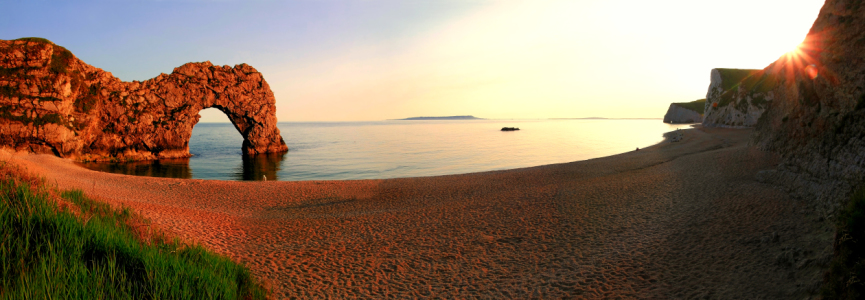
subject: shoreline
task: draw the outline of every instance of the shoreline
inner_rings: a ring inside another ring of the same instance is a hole
[[[234,181],[244,182],[257,180],[232,178],[224,173],[218,176],[203,176],[206,178],[195,178],[191,177],[195,172],[190,166],[188,161],[197,155],[190,154],[190,157],[166,159],[115,162],[111,161],[87,161],[71,160],[76,164],[88,169],[107,173],[158,178],[169,178],[203,180]],[[278,173],[276,181],[333,181],[356,180],[380,180],[406,178],[420,178],[469,174],[514,170],[550,165],[572,163],[618,155],[635,151],[633,150],[624,150],[623,152],[606,154],[602,156],[554,162],[542,162],[538,164],[532,164],[519,166],[505,164],[496,168],[477,170],[449,170],[456,173],[444,173],[434,172],[430,175],[418,174],[414,171],[407,174],[390,174],[397,177],[354,178],[321,178],[279,179]],[[136,166],[159,165],[163,164],[171,165],[183,161],[186,165],[174,171],[190,177],[186,177],[166,175],[140,175],[135,173],[148,174],[159,171],[152,169],[141,169],[125,166]],[[644,147],[640,146],[631,149],[637,149],[644,150],[669,141],[672,133],[677,132],[678,128],[670,131],[661,133],[660,139]],[[691,126],[685,129],[690,129],[701,126],[698,122],[691,124],[681,124]],[[274,181],[273,176],[267,174],[268,180]],[[116,167],[123,170],[117,171],[110,171]],[[215,124],[230,125],[230,123],[213,123]],[[88,164],[94,165],[88,168]]]
[[[61,189],[78,189],[114,205],[127,206],[183,239],[198,243],[248,265],[256,276],[271,283],[275,297],[432,297],[461,298],[483,296],[499,298],[613,297],[682,298],[698,297],[783,298],[806,296],[820,286],[825,251],[831,256],[831,235],[823,221],[814,219],[805,203],[791,199],[777,187],[757,181],[755,173],[777,166],[778,157],[746,146],[751,129],[690,128],[681,142],[670,143],[667,134],[662,142],[643,149],[588,160],[515,169],[440,176],[340,181],[222,181],[143,177],[91,171],[54,156],[2,152],[1,159],[12,160]]]

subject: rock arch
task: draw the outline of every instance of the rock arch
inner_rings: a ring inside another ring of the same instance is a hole
[[[169,74],[163,74],[145,81],[123,82],[109,73],[78,60],[68,50],[43,39],[30,38],[11,41],[0,41],[0,123],[0,142],[17,149],[38,152],[52,152],[61,156],[84,160],[145,160],[189,157],[188,145],[192,130],[200,118],[198,112],[206,108],[216,108],[226,114],[244,139],[242,149],[245,154],[280,153],[288,151],[277,127],[275,97],[261,74],[250,65],[216,66],[209,62],[184,64]]]
[[[156,127],[163,126],[155,132],[165,132],[166,139],[161,139],[159,134],[140,133],[141,143],[148,151],[168,152],[163,157],[188,156],[188,144],[192,129],[201,117],[197,113],[206,108],[216,108],[225,114],[244,139],[242,149],[245,154],[277,153],[288,151],[277,127],[275,100],[272,92],[260,73],[250,66],[243,64],[233,67],[212,65],[209,61],[202,63],[189,63],[177,68],[169,75],[162,75],[137,85],[133,83],[128,94],[145,95],[142,100],[147,101],[147,95],[152,94],[157,103],[164,103],[163,107],[150,105],[158,110],[145,118],[144,123],[153,123]],[[163,120],[174,120],[174,125]],[[180,153],[175,154],[178,149]]]

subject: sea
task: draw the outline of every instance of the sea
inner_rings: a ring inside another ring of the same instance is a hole
[[[446,175],[509,169],[577,161],[613,155],[653,145],[662,141],[663,133],[690,126],[685,124],[667,124],[658,119],[546,119],[540,120],[397,120],[358,122],[279,122],[278,127],[289,148],[288,153],[250,156],[243,155],[241,148],[243,138],[231,123],[199,123],[194,128],[188,145],[192,158],[143,162],[115,163],[85,163],[81,165],[87,168],[100,171],[142,176],[223,180],[279,180],[288,181],[377,179]],[[518,131],[501,131],[501,127],[518,127]]]

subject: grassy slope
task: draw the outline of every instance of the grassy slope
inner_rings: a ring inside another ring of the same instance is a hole
[[[704,112],[706,99],[699,99],[701,100],[697,100],[690,102],[672,103],[675,105],[688,109],[693,110],[702,115]]]
[[[45,186],[40,179],[32,177],[0,161],[0,299],[264,299],[267,293],[252,277],[248,269],[200,247],[167,240],[164,235],[146,234],[141,218],[126,210],[115,210],[106,204],[90,200],[80,191],[67,191],[58,196],[55,191]]]
[[[762,106],[765,104],[766,100],[763,96],[754,95],[768,92],[775,88],[778,84],[778,80],[775,76],[768,73],[763,70],[739,69],[716,69],[720,72],[722,79],[722,88],[726,91],[720,96],[719,106],[724,106],[733,102],[734,98],[737,94],[740,85],[753,97],[752,104]]]
[[[717,68],[721,76],[722,82],[722,87],[724,90],[728,90],[732,88],[739,83],[744,79],[749,76],[761,70],[751,69],[731,69]]]

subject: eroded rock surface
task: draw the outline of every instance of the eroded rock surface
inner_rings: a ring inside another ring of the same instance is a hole
[[[849,199],[850,193],[865,183],[865,58],[865,4],[860,1],[827,0],[797,54],[786,55],[766,68],[778,74],[778,86],[773,89],[775,99],[771,102],[763,118],[758,124],[752,142],[763,149],[780,153],[784,158],[783,163],[767,177],[780,181],[794,193],[811,201],[826,214],[830,215]]]
[[[275,98],[262,74],[249,65],[215,66],[209,62],[184,64],[169,74],[163,74],[145,81],[123,82],[109,73],[80,61],[69,51],[44,39],[26,38],[12,41],[0,40],[0,144],[23,150],[54,153],[60,156],[83,160],[144,160],[189,157],[188,142],[193,128],[200,118],[199,110],[214,107],[225,113],[244,138],[243,149],[244,154],[279,153],[288,150],[276,126]]]
[[[707,127],[717,127],[740,128],[754,127],[766,109],[768,102],[775,98],[772,90],[776,84],[776,79],[770,71],[762,70],[736,69],[718,69],[711,70],[711,82],[707,93],[702,124]]]

